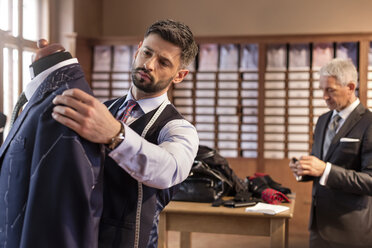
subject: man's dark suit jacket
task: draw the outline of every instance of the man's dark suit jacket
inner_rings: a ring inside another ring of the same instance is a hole
[[[359,104],[355,110],[350,114],[334,138],[324,159],[322,152],[323,143],[328,124],[332,115],[332,110],[319,117],[314,133],[314,141],[312,149],[312,154],[325,162],[330,162],[332,166],[326,185],[322,187],[319,183],[319,178],[314,178],[312,194],[313,198],[311,210],[310,225],[310,229],[314,227],[314,218],[316,218],[316,226],[321,236],[326,240],[344,244],[372,246],[372,132],[372,113],[360,104]]]
[[[103,153],[101,145],[91,143],[83,139],[70,129],[56,122],[51,116],[53,107],[52,101],[56,95],[69,88],[79,88],[86,92],[91,92],[79,64],[72,64],[61,68],[51,73],[38,88],[14,124],[0,150],[0,247],[14,248],[23,247],[36,247],[41,248],[58,247],[65,248],[98,247],[98,230],[103,201],[102,196],[102,163]]]

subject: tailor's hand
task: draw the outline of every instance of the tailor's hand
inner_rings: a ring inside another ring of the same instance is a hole
[[[298,162],[296,163],[297,169],[297,175],[304,176],[302,175],[307,175],[311,176],[318,177],[322,176],[326,167],[326,163],[323,161],[314,156],[302,156]]]
[[[64,91],[62,95],[57,95],[52,102],[56,105],[53,110],[52,116],[55,120],[77,132],[81,136],[90,141],[96,143],[108,144],[111,140],[111,138],[119,133],[121,126],[120,122],[114,118],[105,105],[100,102],[95,98],[79,89],[71,89]]]

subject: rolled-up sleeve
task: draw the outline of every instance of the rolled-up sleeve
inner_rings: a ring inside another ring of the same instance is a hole
[[[197,153],[199,142],[198,136],[195,127],[187,121],[182,119],[169,121],[161,130],[158,139],[158,146],[147,141],[136,133],[132,129],[125,125],[125,139],[116,149],[110,152],[109,156],[122,168],[136,180],[148,186],[161,189],[168,188],[181,182],[187,178],[195,157]]]

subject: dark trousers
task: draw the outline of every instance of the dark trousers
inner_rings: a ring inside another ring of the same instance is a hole
[[[322,238],[318,231],[316,218],[315,213],[315,207],[314,209],[313,216],[314,216],[312,224],[310,229],[309,248],[372,248],[369,246],[358,246],[347,244],[343,244],[326,240]]]
[[[328,241],[323,239],[317,230],[310,230],[310,243],[309,248],[370,248],[370,246],[358,246],[347,244],[342,244]]]

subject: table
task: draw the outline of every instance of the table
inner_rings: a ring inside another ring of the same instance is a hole
[[[295,201],[295,197],[290,195],[291,203],[281,204],[289,207],[290,209],[275,215],[270,215],[258,213],[246,213],[244,208],[212,207],[210,203],[199,203],[189,202],[171,201],[160,215],[159,232],[159,248],[167,248],[168,239],[167,236],[167,231],[181,231],[180,242],[180,248],[191,248],[191,233],[194,232],[224,234],[255,235],[260,236],[271,236],[270,247],[275,248],[281,248],[288,247],[288,222],[293,216]]]

